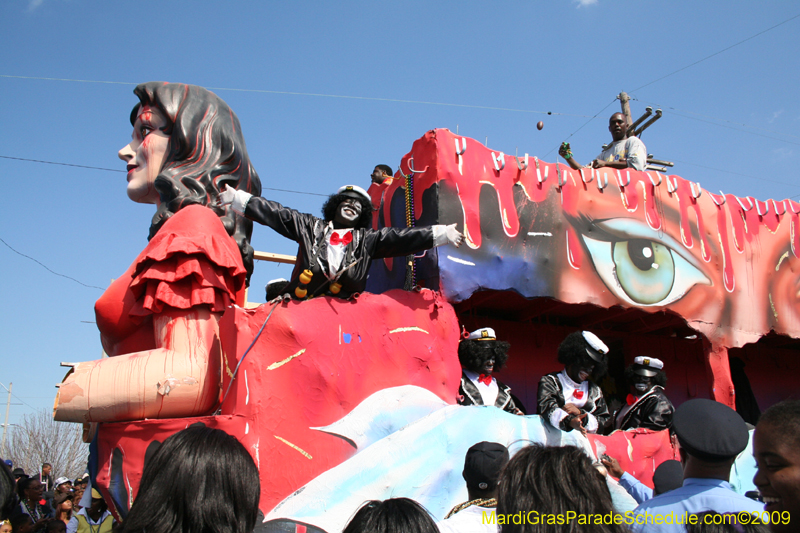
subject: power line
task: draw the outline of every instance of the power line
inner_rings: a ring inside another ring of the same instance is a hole
[[[53,274],[73,281],[85,287],[90,288],[95,288],[101,290],[105,290],[104,288],[96,286],[86,284],[74,278],[54,271],[44,264],[38,260],[32,257],[22,253],[18,251],[12,247],[1,238],[0,237],[0,241],[11,250],[15,253],[19,255],[35,262]]]
[[[125,170],[113,169],[107,168],[73,164],[64,163],[41,160],[30,159],[0,155],[0,158],[23,161],[65,166],[83,168],[100,170],[125,173]]]
[[[423,101],[347,95],[286,91],[280,91],[261,89],[247,89],[224,87],[204,87],[209,90],[220,91],[243,92],[282,95],[320,97],[359,100],[398,103],[403,103],[452,107],[487,110],[563,116],[580,117],[586,118],[586,115],[533,110],[463,104],[441,102]],[[0,74],[0,77],[5,78],[56,81],[87,83],[113,84],[134,86],[138,84],[127,82],[58,78],[23,76]]]
[[[736,122],[690,111],[682,110],[674,107],[659,104],[642,100],[638,98],[631,98],[631,100],[635,100],[649,105],[672,110],[674,114],[686,118],[712,124],[722,127],[726,127],[740,131],[744,131],[747,133],[785,142],[790,143],[792,142],[782,139],[766,136],[735,128],[732,126],[727,126],[723,124],[717,124],[711,121],[725,122],[733,125],[767,132],[794,138],[800,139],[800,136],[759,127],[749,125],[744,123]],[[703,117],[710,120],[704,120],[688,115],[697,115],[699,117]],[[681,113],[689,113],[687,115]],[[800,143],[792,143],[793,144],[800,144]]]
[[[800,17],[800,13],[771,27],[766,29],[736,43],[714,53],[692,63],[654,80],[629,92],[634,92],[680,72],[707,60],[763,34],[772,30],[797,18]]]
[[[727,174],[737,175],[754,179],[786,186],[800,186],[800,184],[796,183],[789,183],[780,181],[742,173],[716,168],[694,163],[684,161],[676,160],[672,161],[683,164],[720,172]]]
[[[576,130],[567,137],[563,142],[565,142],[568,140],[584,127],[592,121],[601,113],[608,107],[616,101],[618,100],[615,98],[594,115],[587,121]],[[553,148],[545,154],[543,158],[548,156],[557,148]]]
[[[125,173],[127,171],[116,169],[111,169],[102,167],[98,167],[65,163],[34,159],[6,156],[0,155],[0,158],[30,162],[34,162],[48,164],[65,166],[100,170]],[[325,197],[330,196],[325,194],[290,190],[266,187],[262,187],[263,190],[267,190],[300,194],[319,196]]]

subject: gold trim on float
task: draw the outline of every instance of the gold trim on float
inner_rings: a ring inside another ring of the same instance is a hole
[[[278,368],[284,365],[293,359],[303,354],[307,349],[302,349],[294,354],[281,361],[273,363],[267,367],[267,370],[273,370]]]
[[[427,334],[429,334],[429,332],[425,330],[418,327],[403,327],[392,330],[389,331],[390,334],[394,333],[405,332],[414,331],[418,331]]]
[[[274,435],[274,437],[285,444],[294,449],[310,460],[312,459],[312,456],[308,453],[297,446],[286,440],[276,435]]]

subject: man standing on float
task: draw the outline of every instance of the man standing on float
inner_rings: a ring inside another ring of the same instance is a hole
[[[221,205],[231,204],[233,210],[256,222],[270,227],[282,235],[297,242],[299,246],[295,268],[286,291],[295,298],[302,299],[324,295],[346,298],[364,291],[372,259],[377,258],[404,256],[449,243],[459,247],[465,236],[456,229],[456,224],[409,228],[384,228],[377,230],[370,229],[373,209],[369,195],[360,186],[346,185],[328,198],[322,209],[324,219],[285,207],[278,203],[240,191],[229,189],[220,194]]]

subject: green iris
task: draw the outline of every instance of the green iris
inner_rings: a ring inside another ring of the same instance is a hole
[[[656,242],[644,239],[632,239],[614,243],[612,253],[614,263],[616,267],[616,276],[623,290],[635,302],[646,305],[658,303],[665,299],[672,289],[675,277],[675,266],[670,248]]]

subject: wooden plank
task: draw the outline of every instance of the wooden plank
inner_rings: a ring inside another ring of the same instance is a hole
[[[296,263],[296,256],[282,254],[270,253],[266,252],[254,251],[254,259],[257,260],[275,262],[277,263],[294,264]]]

